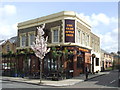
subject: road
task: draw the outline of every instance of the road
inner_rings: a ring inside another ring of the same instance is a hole
[[[72,86],[66,87],[67,88],[117,88],[118,86],[118,71],[116,70],[112,71],[110,71],[109,74],[108,74],[94,78],[87,81],[81,82]]]
[[[2,81],[2,88],[53,88],[51,90],[54,88],[70,88],[68,89],[73,88],[112,88],[112,89],[113,90],[113,88],[119,88],[118,87],[118,71],[110,71],[109,74],[108,74],[94,78],[87,81],[84,81],[74,85],[70,86],[61,87],[57,87],[43,86],[36,85],[23,83],[16,82],[6,81]]]

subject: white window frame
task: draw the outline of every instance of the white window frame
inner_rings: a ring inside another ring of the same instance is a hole
[[[60,34],[59,36],[60,32],[60,26],[56,26],[56,27],[51,28],[52,36],[52,43],[59,43],[60,39]],[[58,42],[54,42],[54,38],[53,33],[54,30],[58,30]]]
[[[86,41],[85,40],[85,33],[83,31],[82,36],[82,43],[84,46]]]
[[[31,46],[30,35],[33,34],[35,39],[35,31],[30,31],[32,32],[28,32],[28,46]]]
[[[79,29],[77,29],[77,33],[76,37],[77,39],[77,43],[81,43],[81,30]],[[79,33],[80,31],[80,35]]]
[[[22,36],[25,36],[26,38],[27,39],[26,34],[27,33],[24,33],[20,34],[20,47],[25,47],[27,42],[25,42],[25,46],[22,46]],[[26,41],[27,41],[27,40],[26,40]]]
[[[90,42],[89,37],[91,36],[87,35],[87,46],[89,46],[89,40]]]

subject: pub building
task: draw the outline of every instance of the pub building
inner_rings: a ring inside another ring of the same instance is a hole
[[[96,45],[95,44],[97,43],[91,43],[91,27],[84,19],[80,18],[78,14],[76,12],[70,11],[63,11],[57,13],[30,20],[24,22],[18,23],[18,42],[17,46],[18,60],[18,74],[23,74],[27,76],[39,76],[40,69],[39,68],[40,63],[38,58],[36,57],[34,53],[31,49],[31,46],[35,40],[35,36],[37,35],[37,27],[40,26],[45,23],[45,29],[44,27],[45,36],[44,34],[45,37],[48,36],[48,47],[51,48],[50,52],[47,54],[46,55],[43,61],[42,66],[42,76],[46,78],[47,78],[53,74],[54,73],[60,74],[58,76],[62,77],[62,79],[65,78],[69,78],[73,77],[78,76],[83,73],[85,73],[85,68],[87,64],[89,67],[90,72],[92,72],[92,60],[91,62],[92,56],[91,52],[92,50],[92,44]],[[97,51],[99,51],[99,46],[101,46],[97,44]],[[93,66],[95,69],[94,65]]]

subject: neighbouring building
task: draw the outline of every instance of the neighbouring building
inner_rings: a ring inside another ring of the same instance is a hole
[[[6,41],[4,40],[0,40],[0,68],[3,73],[2,67],[2,44]],[[2,74],[2,73],[0,74],[1,76]]]
[[[91,53],[91,57],[92,55],[91,60],[91,66],[92,64],[91,69],[93,73],[96,72],[97,72],[101,71],[101,67],[100,64],[101,60],[100,55],[100,38],[96,35],[91,32],[91,36],[90,34],[91,38],[90,47],[92,48]]]
[[[38,74],[40,69],[39,68],[39,59],[35,56],[33,51],[31,50],[31,46],[35,40],[35,36],[37,35],[37,29],[36,27],[40,26],[45,23],[45,29],[44,27],[45,37],[48,36],[48,47],[50,47],[51,48],[51,52],[49,52],[46,56],[43,61],[43,75],[47,76],[50,72],[54,72],[55,71],[60,73],[64,73],[65,77],[67,78],[80,75],[81,73],[85,73],[85,67],[88,66],[89,66],[90,72],[93,72],[100,71],[100,38],[91,32],[91,27],[84,19],[80,18],[78,14],[72,11],[63,11],[61,12],[42,17],[30,20],[24,22],[18,23],[18,36],[17,53],[19,53],[18,58],[18,68],[19,74],[23,73],[28,75]],[[57,50],[55,51],[62,51],[62,56],[61,54],[58,58],[54,59],[52,52],[52,48],[54,48]],[[27,69],[27,73],[26,71]]]
[[[17,37],[13,37],[9,39],[5,41],[3,41],[5,42],[1,44],[2,48],[2,67],[3,73],[1,74],[6,75],[13,76],[14,71],[15,72],[17,60],[16,57],[16,51]]]
[[[119,53],[113,53],[112,51],[111,55],[113,56],[113,68],[118,68],[119,67],[120,68],[119,64],[120,66],[120,58]]]
[[[113,63],[113,59],[114,61],[113,57],[114,58],[112,54],[105,51],[106,50],[101,49],[101,67],[102,71],[106,70],[107,68],[112,67]]]

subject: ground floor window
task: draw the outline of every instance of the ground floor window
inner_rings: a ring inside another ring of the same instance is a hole
[[[96,58],[96,66],[99,66],[99,58]]]
[[[77,68],[83,68],[84,62],[82,57],[77,57]]]

